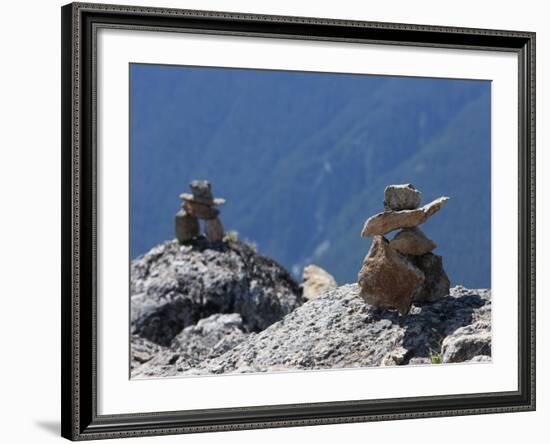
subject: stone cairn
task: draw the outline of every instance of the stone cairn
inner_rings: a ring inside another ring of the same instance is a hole
[[[361,289],[361,295],[369,304],[382,308],[397,309],[401,315],[406,315],[409,311],[413,301],[434,301],[449,294],[450,281],[443,268],[442,257],[431,253],[437,246],[417,227],[425,222],[448,202],[449,197],[441,197],[421,207],[421,193],[411,184],[387,186],[384,193],[384,211],[373,216],[366,220],[361,233],[362,237],[373,236],[372,244],[358,274],[358,283]],[[386,240],[385,234],[400,229],[391,241]]]
[[[193,180],[189,185],[192,193],[183,193],[179,195],[183,201],[181,210],[176,214],[175,221],[175,231],[177,239],[181,243],[187,242],[200,235],[199,219],[204,220],[204,233],[207,240],[212,241],[222,241],[224,234],[224,229],[219,217],[219,210],[215,207],[225,203],[225,199],[221,198],[214,198],[211,190],[211,186],[209,182],[204,180]]]

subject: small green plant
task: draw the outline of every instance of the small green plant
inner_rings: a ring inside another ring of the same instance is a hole
[[[442,360],[441,359],[441,354],[437,352],[430,355],[430,359],[432,364],[441,364]]]
[[[238,240],[239,233],[235,230],[231,230],[231,231],[226,232],[223,239],[226,242],[237,242]]]

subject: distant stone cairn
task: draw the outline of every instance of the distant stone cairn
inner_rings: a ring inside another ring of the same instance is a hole
[[[442,257],[431,253],[438,246],[417,227],[425,222],[448,202],[449,197],[441,197],[421,207],[421,193],[411,184],[387,186],[384,193],[384,211],[367,219],[361,233],[362,237],[373,236],[373,242],[358,274],[358,283],[361,289],[361,295],[369,304],[382,308],[396,309],[403,315],[408,313],[413,301],[434,301],[449,294],[450,281],[443,268]],[[400,229],[391,241],[386,240],[385,234]]]
[[[181,210],[176,214],[175,221],[175,229],[176,237],[180,243],[188,242],[200,235],[200,230],[199,219],[204,221],[204,233],[207,240],[212,241],[222,241],[224,234],[224,229],[219,217],[219,211],[216,207],[225,203],[225,199],[221,198],[214,198],[211,189],[211,184],[205,180],[193,180],[189,185],[192,193],[183,193],[179,195],[183,201]]]

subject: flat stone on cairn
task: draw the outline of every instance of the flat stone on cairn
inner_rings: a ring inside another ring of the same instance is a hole
[[[375,235],[384,235],[398,228],[412,228],[424,223],[434,214],[442,208],[448,201],[449,197],[441,197],[420,208],[409,210],[405,210],[395,211],[391,210],[382,212],[370,217],[365,223],[361,235],[363,237]]]
[[[358,283],[361,289],[361,295],[369,304],[386,309],[396,309],[403,315],[407,314],[413,301],[433,302],[449,294],[450,284],[448,277],[443,268],[442,257],[431,253],[438,246],[417,227],[425,222],[448,202],[449,197],[441,197],[420,208],[421,194],[411,183],[404,185],[391,185],[386,188],[384,194],[384,211],[367,219],[361,233],[362,237],[373,236],[372,245],[358,274]],[[397,229],[401,229],[390,242],[384,235]]]
[[[193,180],[189,185],[191,189],[192,193],[184,193],[180,194],[180,198],[185,201],[193,202],[210,206],[217,206],[221,205],[225,203],[225,199],[221,198],[214,198],[211,189],[211,185],[208,181],[204,180]]]
[[[219,214],[219,210],[214,207],[204,204],[196,202],[189,201],[185,201],[183,205],[184,210],[189,213],[199,218],[204,220],[213,219],[217,218]]]
[[[210,241],[222,241],[224,234],[224,229],[219,217],[219,210],[215,207],[225,203],[225,199],[221,198],[214,198],[211,190],[211,186],[209,182],[205,180],[193,180],[189,185],[192,193],[183,193],[179,195],[183,201],[182,205],[183,209],[178,212],[176,216],[176,237],[180,243],[186,242],[200,235],[199,218],[205,222],[205,237]]]

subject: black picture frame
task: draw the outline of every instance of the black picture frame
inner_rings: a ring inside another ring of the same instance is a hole
[[[524,411],[535,410],[535,33],[529,32],[461,28],[314,18],[275,16],[79,3],[62,6],[62,66],[62,128],[62,329],[62,436],[72,440],[94,439],[308,425]],[[143,413],[101,416],[97,414],[96,348],[96,177],[95,40],[98,27],[192,32],[363,43],[368,43],[513,52],[518,56],[519,76],[519,136],[518,141],[519,189],[518,348],[518,391],[372,400]]]

